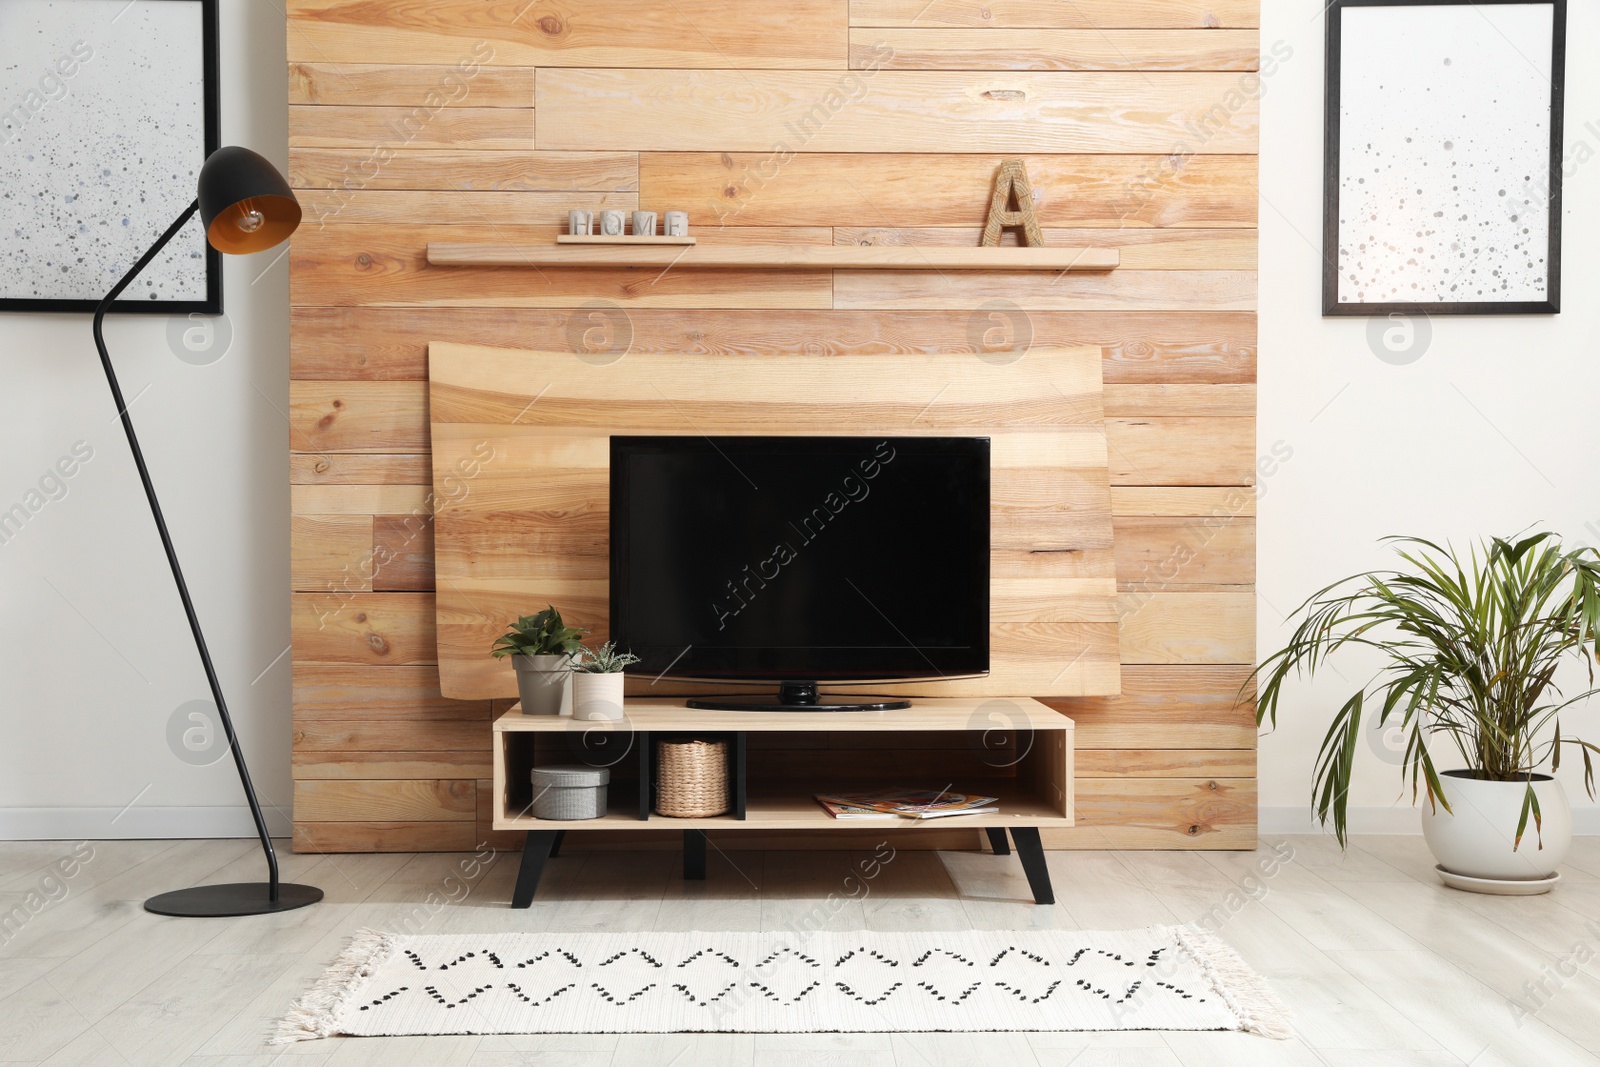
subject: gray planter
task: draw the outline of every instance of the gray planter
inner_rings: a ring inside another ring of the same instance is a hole
[[[570,715],[572,703],[569,663],[571,658],[566,655],[549,655],[529,656],[518,654],[510,657],[516,671],[523,715]]]

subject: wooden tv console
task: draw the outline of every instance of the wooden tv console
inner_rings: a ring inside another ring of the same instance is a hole
[[[628,699],[623,722],[598,722],[551,716],[524,716],[517,705],[494,722],[494,830],[528,832],[512,906],[530,907],[546,860],[558,853],[564,830],[611,831],[647,828],[684,830],[686,878],[704,878],[707,830],[853,830],[882,826],[896,830],[959,826],[985,830],[996,854],[1008,854],[1008,829],[1038,904],[1054,903],[1039,830],[1073,826],[1073,720],[1031,698],[914,699],[910,709],[878,712],[732,712],[689,709],[681,699]],[[652,742],[668,734],[730,740],[729,813],[712,818],[672,818],[651,812]],[[812,797],[819,792],[896,787],[939,788],[998,797],[998,813],[927,820],[835,820]],[[532,817],[531,767],[583,761],[613,768],[606,816],[591,820],[553,821]],[[843,774],[808,768],[750,774],[750,733],[826,733],[839,756],[829,766],[847,768]],[[918,735],[964,733],[968,743],[945,746],[946,765],[912,775],[897,770],[895,734]],[[850,751],[851,737],[860,735],[860,750]]]

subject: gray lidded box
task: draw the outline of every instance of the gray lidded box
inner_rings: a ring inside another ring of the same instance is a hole
[[[607,786],[610,775],[609,768],[576,764],[535,767],[531,772],[533,795],[532,813],[535,818],[547,820],[578,820],[600,818],[607,812]]]

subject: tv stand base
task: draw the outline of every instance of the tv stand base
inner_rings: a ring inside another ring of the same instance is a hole
[[[760,700],[750,696],[723,698],[691,698],[684,702],[690,709],[705,710],[775,712],[855,712],[904,710],[912,707],[909,699],[837,702],[826,701],[819,695],[817,683],[809,681],[782,682],[775,700]]]

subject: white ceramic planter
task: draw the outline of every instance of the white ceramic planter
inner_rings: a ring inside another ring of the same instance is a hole
[[[620,721],[623,717],[623,709],[625,674],[621,672],[605,674],[573,672],[574,696],[574,719],[593,721]]]
[[[1527,783],[1486,781],[1467,776],[1469,771],[1444,771],[1440,781],[1453,811],[1433,810],[1425,801],[1420,803],[1423,833],[1430,851],[1445,871],[1478,879],[1533,880],[1549,878],[1564,859],[1572,840],[1572,813],[1561,783],[1545,775],[1535,775],[1532,782],[1542,815],[1542,829],[1537,832],[1531,815],[1520,846],[1512,850]]]
[[[572,703],[570,657],[563,655],[529,656],[518,654],[510,657],[516,670],[522,709],[524,715],[572,715]]]

